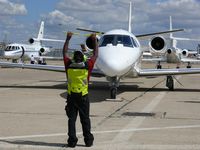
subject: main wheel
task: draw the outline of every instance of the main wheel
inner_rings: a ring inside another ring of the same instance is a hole
[[[162,65],[157,65],[157,69],[162,69]]]
[[[169,90],[173,91],[174,89],[174,84],[173,77],[171,76],[167,76],[166,85],[169,89]]]
[[[111,88],[111,99],[116,99],[117,92],[117,88],[116,87],[112,87],[114,88]]]

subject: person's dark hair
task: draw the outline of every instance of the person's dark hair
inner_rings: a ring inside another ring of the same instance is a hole
[[[77,63],[85,61],[84,60],[84,54],[80,51],[75,51],[74,53],[73,60]]]

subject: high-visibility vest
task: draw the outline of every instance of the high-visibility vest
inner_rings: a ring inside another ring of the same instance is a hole
[[[77,63],[72,62],[69,66],[67,70],[68,86],[68,93],[70,96],[71,92],[76,93],[82,93],[82,96],[86,95],[87,93],[88,95],[88,66],[87,62]]]

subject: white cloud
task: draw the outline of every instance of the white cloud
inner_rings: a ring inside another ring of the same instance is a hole
[[[57,24],[70,25],[68,24],[72,25],[76,25],[81,24],[81,21],[77,20],[72,16],[68,16],[63,13],[62,12],[58,10],[55,10],[51,12],[45,17],[47,18],[49,23],[52,24]]]
[[[114,28],[120,28],[127,29],[128,23],[128,18],[129,0],[61,0],[57,5],[56,10],[51,12],[46,16],[47,20],[53,24],[62,24],[69,29],[73,29],[77,27],[84,27],[96,30],[103,31],[107,31]],[[200,4],[198,0],[150,0],[132,0],[133,4],[132,15],[132,28],[135,34],[139,34],[148,33],[165,30],[169,30],[169,16],[171,15],[173,18],[173,24],[174,28],[185,28],[191,32],[178,33],[179,35],[186,36],[195,36],[200,35],[200,30],[198,30],[200,25],[200,14],[199,12],[200,8]]]
[[[76,27],[84,27],[96,30],[103,31],[107,31],[114,28],[120,28],[127,29],[128,23],[128,18],[129,0],[60,0],[55,7],[55,10],[45,14],[42,12],[41,18],[38,18],[38,20],[44,19],[46,23],[45,22],[46,33],[50,35],[52,34],[59,37],[64,36],[60,32],[68,30],[75,30]],[[171,15],[173,18],[173,28],[185,28],[191,32],[178,33],[177,35],[188,37],[199,37],[200,33],[199,26],[200,28],[200,14],[199,12],[200,8],[200,4],[199,0],[150,0],[132,0],[133,4],[132,17],[133,19],[132,24],[132,28],[135,34],[140,34],[154,32],[169,29],[169,16]],[[0,10],[1,8],[0,17],[1,21],[4,20],[10,20],[1,17],[8,17],[15,14],[22,15],[27,13],[26,7],[22,4],[11,2],[11,0],[0,0]],[[10,19],[13,24],[15,20]]]
[[[28,12],[27,11],[25,7],[25,5],[21,4],[13,3],[8,0],[0,0],[0,8],[1,12],[0,10],[0,15],[24,15]]]

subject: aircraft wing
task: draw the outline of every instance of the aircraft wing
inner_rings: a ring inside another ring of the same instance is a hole
[[[156,35],[166,34],[176,32],[184,31],[184,29],[172,29],[174,30],[170,30],[159,32],[157,32],[145,34],[136,35],[137,38],[141,40],[143,40],[153,36]],[[75,28],[78,30],[89,32],[91,32],[99,34],[100,32],[100,34],[104,34],[106,32],[104,32],[93,30],[81,28]]]
[[[52,65],[46,65],[32,64],[16,63],[4,62],[0,62],[0,66],[3,67],[17,68],[28,69],[43,70],[49,71],[60,72],[65,72],[65,68],[64,66]],[[93,69],[91,75],[95,77],[99,77],[106,76],[101,71],[97,69]]]
[[[59,57],[45,56],[39,56],[37,57],[33,57],[37,59],[38,59],[42,57],[43,58],[47,60],[63,60],[63,57]]]
[[[152,57],[153,55],[149,52],[143,52],[143,53],[142,57],[143,55],[142,62],[166,62],[167,61],[166,57],[159,57],[155,58],[157,57]],[[148,58],[151,57],[153,58]]]
[[[191,63],[200,63],[200,60],[196,59],[188,58],[181,58],[181,62],[186,63],[190,62]]]
[[[159,58],[142,58],[142,62],[164,62],[168,61],[164,58],[163,57]]]
[[[161,76],[172,75],[176,75],[191,74],[199,74],[200,72],[200,68],[181,68],[177,69],[141,69],[136,72],[138,72],[138,76],[140,77],[153,76]]]
[[[139,40],[143,40],[148,39],[148,38],[153,36],[156,35],[167,34],[171,33],[176,32],[184,31],[184,29],[173,29],[175,30],[170,30],[159,32],[157,32],[145,34],[136,35],[136,36]]]
[[[17,68],[21,68],[25,69],[23,68],[29,69],[44,70],[50,71],[61,72],[65,72],[65,70],[64,66],[47,65],[32,64],[16,63],[4,62],[0,62],[0,66],[5,67]]]
[[[173,39],[183,41],[200,41],[200,39],[196,39],[186,38],[173,37],[171,38]]]

